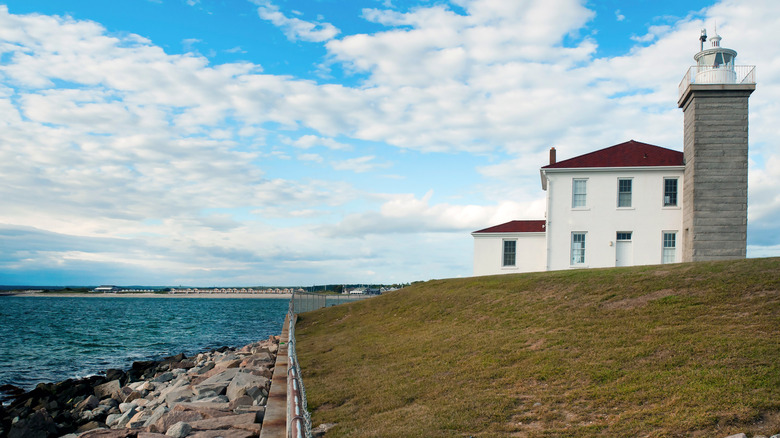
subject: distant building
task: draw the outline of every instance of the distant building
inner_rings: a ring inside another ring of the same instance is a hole
[[[103,292],[101,293],[118,292],[122,290],[122,289],[116,286],[110,285],[102,285],[98,287],[97,287],[92,291],[95,292]]]
[[[720,36],[712,37],[712,48],[704,50],[706,34],[703,30],[701,51],[694,57],[698,64],[690,68],[680,85],[678,105],[684,112],[684,151],[680,152],[632,140],[600,150],[558,162],[555,148],[550,149],[550,163],[540,169],[542,189],[547,192],[546,219],[509,222],[473,232],[474,242],[474,275],[483,275],[565,269],[639,265],[725,259],[744,258],[746,253],[748,129],[748,98],[755,89],[755,68],[751,66],[734,66],[736,51],[720,47]]]

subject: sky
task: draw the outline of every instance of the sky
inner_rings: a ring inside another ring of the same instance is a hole
[[[395,283],[468,276],[472,273],[473,239],[469,232],[516,219],[544,219],[545,203],[538,172],[554,145],[559,161],[632,139],[682,151],[683,115],[677,104],[678,85],[698,50],[700,29],[723,36],[721,45],[738,51],[737,65],[757,65],[757,88],[750,99],[748,257],[780,256],[780,155],[776,143],[780,104],[780,46],[773,37],[780,26],[780,2],[773,0],[513,0],[112,0],[0,0],[0,285],[157,285],[224,286]]]

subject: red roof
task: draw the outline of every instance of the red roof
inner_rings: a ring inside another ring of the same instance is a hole
[[[683,166],[683,153],[681,152],[631,140],[630,141],[619,144],[542,167],[542,169],[563,168],[621,167],[660,166]]]
[[[546,225],[546,220],[517,220],[476,231],[473,233],[501,233],[524,232],[545,232]]]

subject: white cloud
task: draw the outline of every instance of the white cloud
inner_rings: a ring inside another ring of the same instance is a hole
[[[621,12],[618,8],[615,12],[616,21],[621,22],[619,21],[624,21],[626,17]]]
[[[370,156],[364,156],[343,160],[331,162],[332,167],[336,170],[343,171],[351,171],[357,173],[365,173],[379,169],[392,167],[392,163],[386,162],[373,162],[377,157],[372,155]]]
[[[315,154],[298,154],[297,158],[302,161],[308,161],[320,163],[324,161],[324,159],[321,155]]]
[[[444,203],[430,204],[434,191],[428,191],[423,197],[418,198],[411,194],[388,195],[378,211],[360,213],[347,216],[338,225],[323,227],[329,235],[363,237],[376,234],[462,233],[466,235],[471,231],[484,228],[489,224],[496,224],[519,218],[540,219],[538,208],[534,203],[523,204],[511,201],[505,201],[493,206],[471,205],[453,205]]]
[[[331,25],[288,18],[269,2],[258,3],[259,10],[294,39],[325,42],[329,62],[360,73],[364,81],[354,86],[312,81],[264,73],[258,65],[245,62],[211,66],[202,55],[172,55],[138,35],[112,36],[97,23],[40,15],[14,15],[0,5],[0,173],[5,184],[0,185],[0,273],[58,264],[86,274],[91,263],[116,276],[124,265],[136,276],[169,269],[169,279],[222,283],[293,282],[297,277],[330,283],[368,270],[408,280],[469,274],[471,261],[470,231],[514,219],[540,219],[544,211],[537,169],[546,163],[549,146],[557,147],[559,160],[631,139],[682,149],[682,113],[676,106],[678,83],[698,47],[699,29],[717,18],[724,45],[739,50],[738,63],[759,64],[759,86],[750,101],[750,254],[771,254],[778,245],[780,206],[774,188],[780,185],[780,156],[774,146],[780,95],[780,49],[764,37],[775,29],[780,4],[767,0],[722,2],[704,11],[705,21],[688,18],[646,31],[647,40],[622,57],[595,59],[596,40],[571,38],[594,16],[579,0],[504,2],[459,0],[463,15],[436,4],[401,13],[379,9],[366,10],[364,16],[387,27],[381,32],[340,37]],[[463,182],[463,200],[411,194],[408,186],[446,188],[465,179],[454,170],[437,181],[426,179],[425,164],[402,162],[406,149],[435,166],[434,155],[470,159],[479,180]],[[365,174],[392,167],[395,179]],[[340,172],[310,173],[327,163]],[[392,161],[375,151],[395,147]],[[377,143],[376,149],[362,148],[366,140]]]
[[[270,22],[281,29],[290,41],[295,41],[299,40],[313,42],[321,42],[330,40],[336,36],[340,31],[330,23],[316,22],[311,22],[295,18],[291,18],[284,15],[277,6],[266,0],[253,0],[254,3],[258,5],[258,13],[261,18]]]
[[[672,29],[671,26],[665,25],[661,25],[657,26],[649,26],[647,34],[640,36],[631,36],[632,40],[642,43],[647,43],[657,39],[665,33],[670,31]]]
[[[297,148],[304,149],[309,149],[318,146],[322,146],[334,150],[351,150],[353,146],[343,143],[341,143],[331,138],[327,138],[309,134],[302,136],[295,140],[285,140],[285,142]]]

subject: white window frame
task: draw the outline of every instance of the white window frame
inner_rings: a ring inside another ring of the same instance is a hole
[[[517,267],[517,239],[502,239],[502,267]],[[514,251],[510,253],[507,250],[507,243],[514,243]],[[510,264],[507,263],[507,255],[511,255],[512,259],[512,263]]]
[[[679,241],[678,236],[679,233],[676,231],[662,231],[662,247],[661,262],[662,264],[675,263],[677,262],[677,242]],[[668,236],[671,236],[671,239],[668,239]]]
[[[664,177],[663,180],[662,195],[663,207],[668,208],[672,208],[679,207],[679,177]],[[671,199],[668,203],[667,200],[667,196],[666,185],[668,180],[673,180],[676,182],[675,186],[674,203],[671,203]]]
[[[632,208],[633,204],[633,178],[618,177],[617,182],[617,208]],[[621,192],[621,182],[628,181],[630,187],[630,191],[626,192]],[[621,194],[626,194],[627,192],[628,198],[628,205],[621,205]]]
[[[572,198],[571,205],[573,209],[583,209],[587,207],[587,186],[588,178],[572,178]],[[582,182],[581,187],[583,189],[581,193],[577,191],[578,182]]]
[[[581,232],[572,232],[570,242],[571,242],[570,253],[570,266],[584,266],[586,261],[586,240],[587,232]],[[581,243],[580,247],[574,246],[579,243]],[[581,241],[578,240],[581,235]]]
[[[633,232],[631,231],[619,231],[617,232],[616,233],[616,241],[632,241],[633,236]]]

